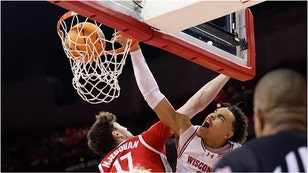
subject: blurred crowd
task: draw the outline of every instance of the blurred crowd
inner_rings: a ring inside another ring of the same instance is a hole
[[[37,132],[31,132],[19,135],[17,133],[14,138],[7,141],[2,141],[2,152],[1,167],[2,171],[57,171],[75,171],[86,170],[98,164],[99,158],[90,151],[87,146],[86,134],[89,129],[89,125],[84,125],[82,126],[70,127]]]

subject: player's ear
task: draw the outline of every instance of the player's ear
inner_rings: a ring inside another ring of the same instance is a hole
[[[234,134],[234,132],[233,131],[229,131],[225,136],[226,139],[230,139]]]
[[[123,136],[123,135],[120,131],[114,130],[112,133],[113,137],[116,139],[122,138]]]
[[[256,135],[257,136],[261,136],[263,132],[265,124],[265,120],[263,112],[259,109],[258,108],[254,114],[254,128]]]
[[[117,130],[116,130],[112,131],[112,133],[113,137],[117,138],[118,136],[119,138],[120,134]]]
[[[260,126],[261,130],[262,129],[264,128],[265,120],[263,112],[260,110],[257,111],[260,112],[256,115],[258,116],[256,117],[259,122]]]

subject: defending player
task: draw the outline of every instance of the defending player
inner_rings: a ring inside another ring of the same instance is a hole
[[[169,128],[160,121],[156,123],[146,131],[137,136],[133,136],[127,129],[119,124],[116,120],[116,116],[108,112],[100,112],[100,114],[96,116],[96,121],[88,132],[88,142],[89,148],[99,155],[104,157],[98,167],[101,172],[115,172],[132,171],[136,167],[154,172],[171,172],[172,170],[166,158],[165,143],[172,134],[169,132]]]
[[[219,82],[204,89],[209,92],[199,91],[196,96],[191,99],[192,100],[176,111],[166,98],[160,91],[158,86],[148,67],[141,51],[137,44],[131,51],[132,62],[137,83],[140,90],[150,107],[155,111],[158,116],[174,133],[178,137],[177,152],[178,156],[176,172],[212,172],[214,165],[222,156],[239,147],[241,143],[245,141],[248,133],[247,130],[247,121],[246,117],[240,109],[236,106],[227,105],[224,107],[218,109],[207,116],[201,126],[193,126],[189,120],[198,112],[204,109],[210,102],[204,103],[202,100],[206,99],[209,95],[210,91],[211,87],[221,88],[224,84]],[[229,78],[221,74],[217,77],[226,82]],[[193,104],[199,104],[199,110],[197,111],[193,109]]]

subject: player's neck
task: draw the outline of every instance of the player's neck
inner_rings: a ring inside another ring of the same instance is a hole
[[[226,141],[222,141],[212,140],[202,138],[203,143],[207,146],[214,149],[220,148],[226,145],[227,143]]]

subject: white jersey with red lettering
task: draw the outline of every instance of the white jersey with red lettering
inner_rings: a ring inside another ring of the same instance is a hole
[[[171,136],[169,128],[160,121],[151,126],[148,130],[144,132],[140,135],[132,137],[125,141],[120,144],[105,156],[98,166],[101,172],[129,172],[135,169],[142,169],[147,170],[153,172],[172,172],[171,167],[167,160],[165,146],[166,142]]]
[[[226,145],[221,148],[215,149],[209,147],[204,144],[201,137],[198,136],[197,133],[199,126],[191,126],[180,136],[177,151],[178,155],[176,168],[176,172],[212,172],[213,168],[215,164],[223,155],[228,153],[236,148],[240,147],[242,145],[238,143],[232,143],[230,142]]]

